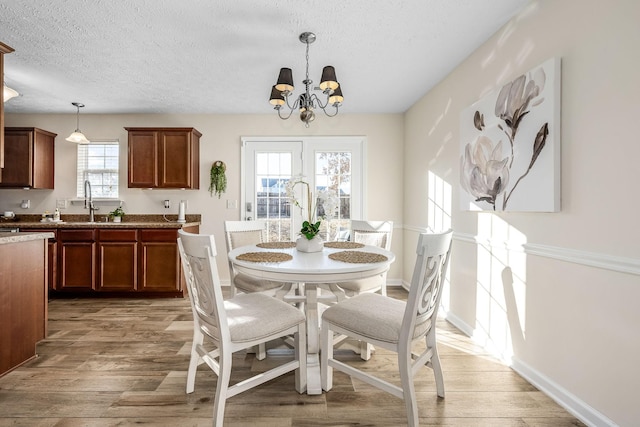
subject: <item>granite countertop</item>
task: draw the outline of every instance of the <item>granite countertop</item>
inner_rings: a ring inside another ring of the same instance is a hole
[[[88,215],[61,215],[61,222],[51,222],[53,221],[41,222],[41,215],[21,215],[11,219],[2,219],[0,222],[0,233],[2,229],[20,228],[39,229],[57,229],[62,228],[66,229],[107,228],[111,229],[126,228],[160,228],[177,229],[185,227],[200,225],[201,214],[185,215],[186,223],[177,223],[177,215],[145,215],[129,214],[124,217],[122,222],[118,223],[112,222],[105,222],[103,216],[98,216],[96,221],[92,223],[88,222]]]
[[[6,244],[23,242],[53,238],[55,233],[49,232],[40,232],[26,233],[4,232],[0,232],[0,244]]]

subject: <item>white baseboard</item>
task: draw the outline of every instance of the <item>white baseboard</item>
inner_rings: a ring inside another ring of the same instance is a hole
[[[589,426],[600,427],[616,427],[617,424],[598,411],[593,408],[561,386],[523,362],[514,357],[512,363],[511,368],[525,379],[547,395],[573,415]]]
[[[593,408],[561,386],[525,363],[513,357],[511,363],[511,368],[529,382],[552,399],[570,413],[588,426],[597,427],[617,427],[617,424],[598,411]],[[461,319],[448,311],[445,315],[445,319],[463,333],[478,342],[483,342],[483,337],[477,336],[477,331]],[[500,355],[493,355],[499,359]]]

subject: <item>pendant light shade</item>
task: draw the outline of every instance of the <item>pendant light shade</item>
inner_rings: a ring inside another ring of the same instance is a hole
[[[67,141],[78,144],[89,144],[90,142],[80,130],[79,127],[79,109],[85,106],[84,104],[76,102],[71,103],[77,108],[77,124],[76,129],[70,136],[66,138]]]
[[[15,97],[19,96],[19,93],[13,89],[3,84],[3,102],[6,102],[11,99]]]

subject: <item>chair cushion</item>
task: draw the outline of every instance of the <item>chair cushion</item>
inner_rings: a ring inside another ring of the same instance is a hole
[[[284,331],[305,321],[304,313],[298,309],[278,299],[258,293],[240,294],[230,299],[224,301],[231,338],[231,342],[245,342],[267,337],[276,333]]]
[[[383,286],[385,278],[381,275],[376,276],[344,282],[337,283],[338,286],[346,291],[350,294],[358,294],[379,289]]]
[[[277,289],[283,286],[284,283],[254,278],[250,276],[243,273],[238,273],[233,279],[235,287],[241,291],[246,293],[261,292],[270,290]]]
[[[328,308],[323,314],[322,319],[338,326],[346,330],[351,331],[372,339],[396,344],[399,340],[406,303],[403,301],[373,293],[366,293],[348,299]],[[429,320],[416,327],[414,338],[422,335],[431,328],[431,321]]]

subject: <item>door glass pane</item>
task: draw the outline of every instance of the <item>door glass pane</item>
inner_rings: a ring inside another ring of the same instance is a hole
[[[315,158],[315,183],[316,193],[323,195],[318,200],[318,216],[324,216],[325,220],[322,224],[325,240],[340,240],[345,238],[350,226],[351,210],[351,188],[352,152],[342,152],[316,151]]]
[[[256,207],[255,214],[257,219],[268,221],[268,241],[285,241],[291,239],[291,212],[289,201],[286,196],[286,185],[291,177],[292,154],[288,152],[257,152],[255,156],[256,166]]]

